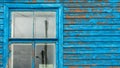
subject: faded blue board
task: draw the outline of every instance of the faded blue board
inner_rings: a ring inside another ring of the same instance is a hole
[[[0,68],[4,67],[3,66],[3,64],[4,58],[3,60],[4,54],[3,55],[4,48],[4,46],[3,48],[4,44],[4,39],[3,41],[4,37],[4,6],[2,2],[4,1],[2,0],[0,0]]]
[[[119,31],[120,25],[119,27],[120,23],[119,12],[120,14],[119,7],[120,5],[119,0],[87,0],[89,2],[86,2],[86,0],[77,0],[72,1],[64,0],[64,39],[64,52],[64,68],[120,68],[120,50],[119,52],[120,42],[119,43],[120,36]]]
[[[56,0],[4,0],[4,2],[8,2],[21,3],[26,3],[24,2],[29,3],[37,3],[41,2],[45,3],[52,2],[50,3],[54,2],[54,3],[58,1]]]
[[[63,4],[64,8],[64,28],[63,26],[64,31],[63,36],[64,36],[63,45],[63,63],[62,63],[64,68],[120,68],[120,0],[5,0],[5,3],[21,4],[22,3],[26,4],[45,3],[59,3]],[[3,41],[3,37],[4,33],[3,29],[4,25],[4,15],[7,15],[5,14],[4,13],[4,8],[2,3],[0,6],[0,47],[1,45],[0,51],[0,55],[2,55],[3,49],[2,51]],[[3,64],[1,63],[1,68]],[[0,62],[2,62],[2,60],[0,60]]]

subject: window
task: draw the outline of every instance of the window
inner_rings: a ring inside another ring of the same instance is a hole
[[[33,45],[30,43],[17,43],[17,44],[15,43],[11,45],[10,48],[11,51],[10,56],[11,54],[10,59],[9,68],[32,68],[32,65],[34,62],[34,66],[33,68],[56,68],[55,61],[56,61],[55,58],[56,58],[55,55],[55,44],[53,43],[46,43],[48,44],[44,43],[37,43],[35,46],[35,50],[36,51],[32,52],[34,49],[33,50]],[[46,62],[45,51],[47,48],[47,60]],[[46,45],[47,47],[45,50]]]
[[[4,46],[5,50],[4,48],[4,68],[63,68],[62,52],[63,36],[63,15],[63,9],[61,4],[6,4],[5,7],[5,17],[4,34],[5,32],[4,39],[5,44]]]
[[[56,68],[56,50],[57,35],[56,18],[56,12],[54,11],[12,11],[11,14],[11,34],[10,39],[15,39],[19,40],[19,43],[17,43],[13,42],[10,46],[10,53],[11,57],[9,65],[10,68],[52,68]],[[36,44],[35,39],[43,39],[49,41],[49,39],[56,39],[54,42],[49,43],[45,41],[42,41],[42,43],[37,43]],[[27,39],[28,42],[24,43],[24,39],[25,40]],[[29,41],[30,40],[32,41]],[[33,66],[34,64],[34,67]]]
[[[44,12],[40,11],[42,12],[37,11],[36,13],[36,11],[30,12],[26,11],[26,12],[15,11],[17,12],[12,12],[12,32],[11,37],[14,38],[56,38],[56,12]]]

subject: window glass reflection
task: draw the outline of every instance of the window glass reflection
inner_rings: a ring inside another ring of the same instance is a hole
[[[36,11],[32,12],[27,12],[27,11],[25,12],[12,12],[12,21],[11,26],[12,28],[11,33],[11,37],[14,38],[55,38],[56,36],[56,12],[39,12],[41,11],[37,12],[39,11],[35,12]]]
[[[10,61],[11,60],[9,67],[10,68],[32,68],[32,45],[30,44],[12,44],[11,47],[11,54],[10,59],[11,57]]]
[[[33,34],[33,16],[32,12],[12,12],[12,26],[11,24],[12,28],[12,37],[15,38],[32,38],[33,36],[32,32]]]
[[[35,58],[35,68],[54,68],[55,67],[55,44],[47,44],[47,43],[44,43],[44,44],[36,44],[36,48],[35,48],[35,56],[37,57]],[[45,54],[46,53],[45,51],[47,51],[47,55]],[[47,48],[45,49],[45,48]],[[48,49],[46,50],[46,49]],[[46,67],[46,66],[48,66]],[[47,59],[46,59],[47,58]]]

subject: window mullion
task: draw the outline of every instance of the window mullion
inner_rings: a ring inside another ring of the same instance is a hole
[[[24,39],[25,38],[9,38],[9,42],[14,42],[12,43],[17,42],[34,42],[32,41],[37,42],[57,42],[59,40],[55,38],[43,39],[33,38],[35,39],[31,38],[32,39],[28,38]]]
[[[33,10],[33,39],[35,36],[35,15]]]

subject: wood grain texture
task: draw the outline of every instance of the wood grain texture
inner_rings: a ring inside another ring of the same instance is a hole
[[[59,3],[63,5],[64,7],[64,13],[63,18],[64,16],[64,21],[63,30],[64,28],[63,35],[63,45],[60,46],[63,46],[63,58],[64,62],[61,63],[65,65],[63,65],[63,68],[120,68],[120,0],[5,0],[5,3],[20,4],[39,4],[43,3],[45,4],[47,3],[52,4]],[[4,26],[4,15],[7,15],[3,13],[5,12],[3,3],[1,3],[0,6],[0,46],[1,46],[5,45],[3,44]],[[2,68],[2,62],[0,59],[0,68]],[[4,48],[0,48],[0,54],[1,54],[3,50],[2,49]],[[0,2],[4,2],[1,0],[0,0]]]

